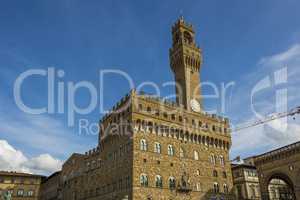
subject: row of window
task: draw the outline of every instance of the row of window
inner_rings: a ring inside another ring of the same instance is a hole
[[[83,195],[85,198],[88,197],[96,196],[106,194],[112,192],[124,190],[126,190],[130,188],[130,177],[128,176],[124,178],[114,182],[110,184],[104,185],[100,187],[94,188],[96,189],[85,190]]]
[[[224,166],[225,165],[225,161],[223,156],[210,155],[210,162],[215,165],[216,165],[218,160],[219,158],[220,165]],[[141,139],[140,142],[140,150],[145,151],[149,150],[148,149],[148,145],[146,140],[145,139]],[[159,142],[155,142],[154,145],[154,152],[160,154],[161,152],[162,147],[160,143]],[[174,146],[169,144],[167,150],[169,156],[173,156],[175,155],[175,151]],[[186,157],[186,155],[185,150],[181,147],[180,146],[179,152],[179,156],[182,158]],[[198,151],[194,150],[193,155],[194,160],[199,160],[199,155]]]
[[[199,133],[194,133],[187,130],[185,130],[181,127],[176,127],[153,123],[152,121],[148,121],[148,122],[143,120],[137,119],[134,123],[134,130],[143,133],[153,133],[159,136],[167,137],[185,141],[193,143],[202,144],[206,146],[211,147],[223,149],[227,149],[227,151],[230,147],[230,143],[227,141],[212,137],[207,135],[203,135]]]
[[[7,178],[0,177],[0,183],[20,183],[22,184],[26,182],[26,183],[31,184],[35,184],[35,180],[33,179],[16,178],[15,177],[9,178],[11,177],[5,177]]]
[[[27,196],[31,197],[29,196],[34,196],[34,192],[31,190],[26,191],[23,189],[19,189],[15,191],[13,189],[1,190],[0,188],[0,196],[4,194],[7,194],[8,193],[13,196],[25,197]]]
[[[141,174],[140,177],[140,185],[143,187],[147,187],[149,186],[149,182],[147,174]],[[176,189],[176,179],[172,176],[168,178],[168,188],[171,190]],[[161,176],[160,175],[156,175],[155,178],[155,187],[158,188],[163,188],[163,180]],[[220,191],[219,184],[214,182],[213,187],[215,193],[219,193]],[[201,185],[200,183],[196,183],[195,186],[196,191],[200,191],[202,190]],[[224,184],[223,187],[223,191],[224,193],[228,193],[228,188],[227,184]]]
[[[165,119],[170,119],[173,121],[178,120],[178,122],[184,122],[185,124],[189,123],[189,122],[188,118],[184,117],[184,119],[180,114],[177,118],[175,114],[169,114],[166,112],[162,112],[164,113],[160,114],[160,112],[158,109],[152,110],[151,107],[148,106],[146,109],[147,112],[151,114],[153,114],[158,117],[159,117],[161,114]],[[209,124],[201,121],[196,122],[196,120],[192,119],[191,122],[191,126],[194,128],[203,128],[207,129],[211,128],[212,131],[217,132],[224,133],[228,133],[228,129],[224,127],[216,126],[218,125],[213,125],[209,126]],[[143,105],[141,104],[139,104],[139,109],[140,111],[144,111],[143,109]]]
[[[121,157],[125,158],[124,154],[125,155],[129,153],[132,147],[130,142],[127,143],[123,145],[120,145],[119,149],[108,153],[106,158],[102,159],[94,160],[86,162],[86,170],[92,170],[90,169],[100,168],[104,166],[106,164],[104,163],[110,161],[114,161],[118,160],[118,156],[120,159]],[[101,148],[100,148],[101,150],[103,149]]]

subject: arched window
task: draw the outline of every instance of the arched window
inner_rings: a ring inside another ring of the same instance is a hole
[[[215,170],[213,170],[213,175],[214,177],[218,177],[218,172]]]
[[[212,153],[210,156],[210,160],[211,164],[215,165],[216,164],[215,159],[215,157]]]
[[[148,178],[146,174],[141,174],[140,179],[141,186],[147,187],[148,185]]]
[[[159,153],[160,155],[161,151],[161,144],[157,142],[155,142],[154,148],[154,152],[157,153]]]
[[[213,188],[214,193],[219,193],[219,184],[218,183],[214,183]]]
[[[219,157],[220,163],[220,165],[223,166],[225,165],[224,158],[225,157],[221,156]]]
[[[140,142],[140,150],[145,151],[147,151],[147,143],[145,139],[141,139]]]
[[[184,149],[180,148],[180,157],[183,158],[185,157],[185,154]]]
[[[196,183],[196,191],[201,191],[201,184],[200,183]]]
[[[224,170],[223,173],[223,178],[227,178],[227,174]]]
[[[199,160],[199,155],[197,151],[194,151],[194,160]]]
[[[151,113],[149,112],[151,112],[151,107],[147,107],[147,112]]]
[[[193,118],[192,120],[192,127],[195,128],[196,126],[195,120]]]
[[[143,107],[142,104],[139,104],[138,106],[140,111],[142,111]]]
[[[161,188],[162,188],[162,177],[160,175],[156,175],[155,179],[155,183],[156,187]]]
[[[223,185],[224,193],[228,193],[229,192],[227,184],[225,184]]]
[[[174,177],[170,177],[169,180],[169,187],[171,190],[176,188],[176,182]]]
[[[198,169],[197,168],[196,173],[199,177],[200,173],[200,170]]]
[[[168,145],[168,155],[173,156],[174,154],[174,149],[172,145]]]
[[[190,44],[192,43],[192,37],[190,33],[186,31],[184,33],[184,42]]]

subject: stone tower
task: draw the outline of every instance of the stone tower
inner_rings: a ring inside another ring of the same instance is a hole
[[[199,73],[202,61],[202,56],[201,49],[196,45],[195,40],[195,33],[192,25],[185,23],[182,16],[174,25],[172,28],[172,47],[170,50],[170,62],[171,68],[175,76],[176,88],[176,102],[180,105],[182,105],[188,110],[200,111],[202,107],[201,93],[200,88],[200,78]]]

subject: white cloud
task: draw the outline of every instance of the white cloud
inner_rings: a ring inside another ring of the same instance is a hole
[[[64,126],[63,122],[46,115],[32,115],[24,113],[19,111],[14,112],[0,111],[0,130],[2,139],[5,139],[9,141],[17,144],[24,149],[42,153],[49,153],[56,156],[65,158],[74,152],[80,152],[84,151],[89,148],[89,146],[94,144],[83,143],[84,141],[88,141],[88,137],[84,138],[76,133],[70,128]]]
[[[47,154],[42,154],[36,157],[28,158],[24,155],[21,151],[17,150],[12,146],[5,140],[0,140],[0,170],[24,172],[38,174],[48,175],[58,170],[60,170],[63,162],[61,160],[53,158],[51,155]]]
[[[233,155],[237,155],[242,153],[246,155],[252,155],[255,153],[264,153],[260,151],[269,150],[299,141],[300,141],[300,125],[297,124],[300,120],[289,119],[286,129],[281,130],[285,119],[281,120],[277,120],[261,125],[256,126],[233,133]]]
[[[277,54],[260,59],[253,73],[245,75],[241,80],[242,84],[236,90],[235,96],[232,109],[230,111],[230,116],[239,124],[245,122],[252,122],[260,120],[250,108],[250,94],[252,89],[258,81],[263,79],[268,75],[273,82],[274,72],[286,66],[288,71],[287,83],[279,86],[281,88],[287,88],[288,93],[287,102],[289,108],[293,108],[299,106],[300,98],[299,88],[300,82],[300,44],[295,44],[286,50]],[[285,127],[284,120],[286,119],[272,121],[266,124],[244,129],[233,134],[233,143],[232,154],[234,155],[241,154],[245,156],[253,155],[258,153],[262,153],[269,150],[295,142],[300,140],[300,121],[298,115],[295,120],[290,117],[287,121],[287,127]],[[265,116],[275,112],[282,105],[279,103],[275,104],[275,93],[278,87],[278,86],[273,86],[265,90],[260,93],[255,100],[255,107],[259,113]]]
[[[296,44],[292,46],[287,50],[283,52],[267,57],[262,58],[259,62],[259,65],[268,66],[275,67],[273,66],[278,66],[282,64],[287,64],[294,60],[299,58],[300,54],[300,44]]]

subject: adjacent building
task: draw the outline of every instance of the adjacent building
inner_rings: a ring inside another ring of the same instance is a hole
[[[12,200],[37,200],[39,195],[40,187],[41,183],[45,177],[44,176],[28,174],[29,173],[10,172],[4,171],[0,171],[0,197],[3,198],[7,197],[11,197]]]
[[[253,199],[272,200],[294,200],[299,199],[300,173],[300,142],[296,142],[271,151],[244,159],[242,164],[232,164],[232,169],[234,188],[234,192],[239,200]]]
[[[267,152],[260,155],[254,156],[254,163],[257,168],[260,185],[262,200],[284,199],[293,200],[300,200],[300,141],[287,145],[283,147]]]
[[[257,174],[256,168],[254,165],[248,164],[232,164],[232,168],[233,180],[235,194],[238,200],[248,200],[253,199],[260,200],[261,198],[260,193],[260,189],[259,180]]]
[[[42,183],[40,189],[39,200],[60,200],[62,199],[61,190],[61,171],[59,171],[54,173],[42,181]]]
[[[193,200],[206,199],[232,199],[232,189],[233,185],[229,155],[231,143],[229,119],[203,112],[200,84],[200,71],[202,63],[202,53],[195,41],[195,33],[192,25],[187,24],[181,17],[172,28],[172,46],[170,50],[170,63],[176,83],[176,101],[169,101],[158,96],[138,92],[133,90],[122,98],[113,108],[110,113],[104,116],[99,123],[100,129],[98,146],[84,154],[74,154],[66,161],[61,172],[62,184],[62,196],[63,200],[76,199],[94,200],[98,199],[105,200],[149,200],[153,199],[178,200],[189,199]]]

